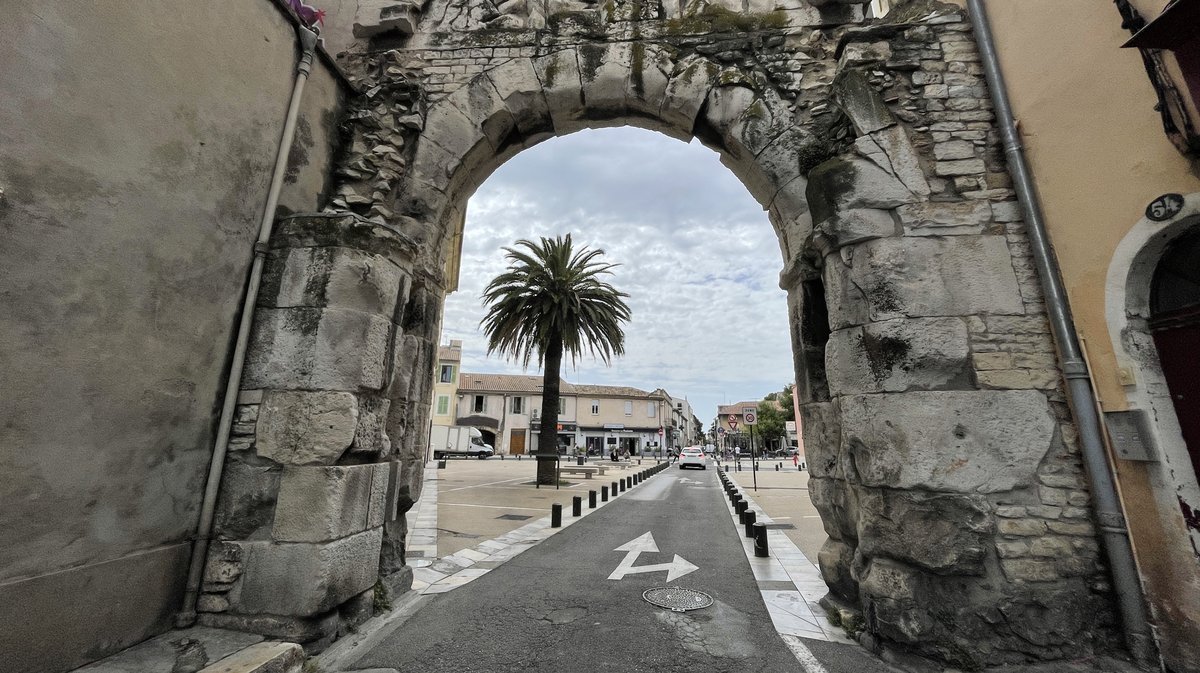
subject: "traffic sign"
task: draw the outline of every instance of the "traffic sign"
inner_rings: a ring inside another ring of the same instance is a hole
[[[664,433],[664,428],[660,427],[658,430],[658,433],[661,437]]]
[[[736,432],[738,424],[738,422],[735,417],[731,416],[728,422],[731,430]]]
[[[747,407],[743,409],[743,422],[747,425],[755,425],[757,421],[757,414],[756,409]]]

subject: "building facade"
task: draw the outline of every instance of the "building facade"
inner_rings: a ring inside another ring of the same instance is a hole
[[[1107,442],[1155,634],[1168,671],[1200,672],[1200,389],[1200,262],[1200,115],[1200,4],[1192,0],[1117,0],[1113,3],[1070,0],[1054,3],[1054,11],[1032,12],[1019,0],[986,3],[1001,65],[1061,273],[1108,432]],[[1023,364],[980,352],[975,357],[992,359],[998,371],[1018,376]]]
[[[433,398],[430,416],[432,426],[454,426],[458,409],[458,383],[461,370],[462,348],[462,340],[451,340],[448,345],[439,347],[435,374],[436,378],[433,389]]]
[[[558,421],[559,451],[570,453],[586,453],[594,456],[607,455],[613,451],[637,455],[652,453],[663,447],[677,412],[669,396],[660,390],[651,392],[624,386],[577,384],[562,381],[560,385],[560,405]],[[537,452],[542,398],[542,378],[538,376],[461,373],[454,405],[455,424],[480,428],[486,441],[492,440],[498,454],[511,455],[531,454]]]

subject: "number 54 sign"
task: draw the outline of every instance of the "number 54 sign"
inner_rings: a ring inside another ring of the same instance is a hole
[[[1157,222],[1165,221],[1173,218],[1183,209],[1184,203],[1184,198],[1181,194],[1169,193],[1161,196],[1157,198],[1148,205],[1145,212],[1146,217],[1151,220]]]

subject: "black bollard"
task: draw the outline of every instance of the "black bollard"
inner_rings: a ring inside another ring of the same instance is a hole
[[[594,509],[597,505],[597,492],[594,490],[589,490],[589,509]]]
[[[623,494],[627,489],[627,478],[623,478],[619,480],[619,489]]]
[[[619,492],[619,481],[613,481],[611,485],[611,489],[610,490],[612,497],[616,497]]]
[[[779,471],[780,469],[780,464],[777,463],[775,467],[775,471]]]
[[[609,497],[609,486],[601,486],[601,502],[607,502]]]
[[[552,506],[551,517],[551,528],[557,528],[562,526],[562,505],[558,503],[554,503]]]
[[[756,513],[752,510],[748,510],[744,513],[745,525],[745,537],[750,538],[754,537],[754,527],[756,520]]]
[[[584,456],[577,456],[577,465],[581,466],[585,465],[586,460]]]
[[[740,499],[736,506],[735,511],[738,516],[739,523],[745,524],[745,514],[748,509],[748,503],[745,499]]]
[[[768,542],[767,537],[767,529],[765,523],[759,522],[754,525],[753,535],[754,541],[754,550],[755,556],[764,558],[769,556]]]
[[[572,517],[578,517],[582,515],[582,496],[573,496],[572,503]]]
[[[447,461],[444,459],[437,461],[437,469],[445,469],[447,466]]]

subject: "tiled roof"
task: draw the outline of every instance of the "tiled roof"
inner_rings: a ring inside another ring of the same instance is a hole
[[[647,398],[654,397],[655,395],[640,389],[626,386],[613,386],[589,384],[578,384],[573,386],[575,395],[584,396],[623,397],[638,397]]]
[[[459,391],[499,392],[521,392],[540,393],[542,389],[542,377],[525,375],[485,374],[462,372],[459,378]],[[560,393],[567,393],[571,387],[569,383],[563,381],[560,385]]]
[[[438,351],[438,361],[457,362],[461,361],[461,349],[453,348],[446,346],[439,346]]]
[[[494,374],[481,374],[462,372],[459,378],[459,390],[466,392],[474,391],[483,392],[515,392],[541,394],[542,390],[542,376]],[[560,394],[581,396],[635,398],[654,398],[654,394],[633,387],[586,384],[572,384],[565,380],[560,381]]]

